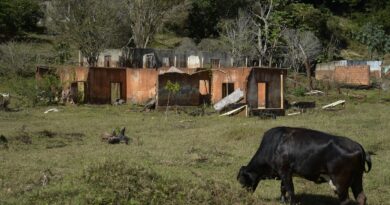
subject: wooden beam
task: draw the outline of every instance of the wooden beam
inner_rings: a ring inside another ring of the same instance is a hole
[[[284,80],[283,71],[280,76],[281,84],[280,82],[281,86],[280,84],[281,87],[280,89],[281,91],[281,109],[284,109]]]
[[[225,113],[219,116],[228,116],[233,114],[243,109],[244,108],[248,109],[247,108],[247,105],[244,105],[238,108]]]

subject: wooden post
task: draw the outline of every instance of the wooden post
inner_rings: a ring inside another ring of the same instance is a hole
[[[284,82],[283,70],[280,76],[281,84],[280,82],[281,88],[280,87],[281,92],[281,109],[284,109],[284,84],[283,80]]]
[[[177,67],[177,57],[175,55],[174,60],[174,67],[178,68]]]

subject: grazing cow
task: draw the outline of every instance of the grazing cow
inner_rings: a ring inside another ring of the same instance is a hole
[[[348,194],[349,187],[351,187],[353,194],[359,205],[366,205],[366,197],[363,191],[362,180],[363,172],[369,172],[371,168],[371,159],[360,144],[345,137],[340,137],[317,131],[303,128],[277,127],[269,130],[265,133],[259,148],[247,166],[242,166],[238,174],[237,179],[242,186],[253,192],[254,192],[260,180],[265,179],[277,179],[281,180],[281,198],[282,202],[290,201],[290,204],[296,204],[292,177],[296,175],[317,183],[328,182],[337,194],[342,205],[349,203]],[[367,162],[368,170],[364,169]]]

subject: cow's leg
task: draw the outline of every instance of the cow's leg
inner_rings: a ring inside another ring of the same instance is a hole
[[[281,202],[282,203],[286,203],[286,188],[283,182],[283,180],[281,180],[281,200],[280,198]]]
[[[290,201],[290,205],[295,205],[296,203],[295,195],[294,190],[292,175],[292,173],[291,172],[287,172],[289,173],[282,174],[281,179],[287,193],[288,193],[288,197],[286,198]]]
[[[364,193],[363,188],[362,181],[363,173],[361,173],[354,177],[351,187],[355,198],[359,205],[365,205],[366,203],[366,197]]]
[[[341,205],[347,205],[349,202],[349,196],[348,191],[350,184],[350,175],[339,174],[339,175],[335,177],[331,177],[332,182],[336,185],[337,191],[336,191],[339,198],[340,202]]]

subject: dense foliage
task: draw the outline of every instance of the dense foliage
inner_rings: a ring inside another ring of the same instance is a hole
[[[39,4],[35,1],[27,0],[0,0],[0,42],[5,40],[9,40],[16,37],[23,36],[27,32],[37,32],[41,30],[37,23],[44,15],[40,8]]]

